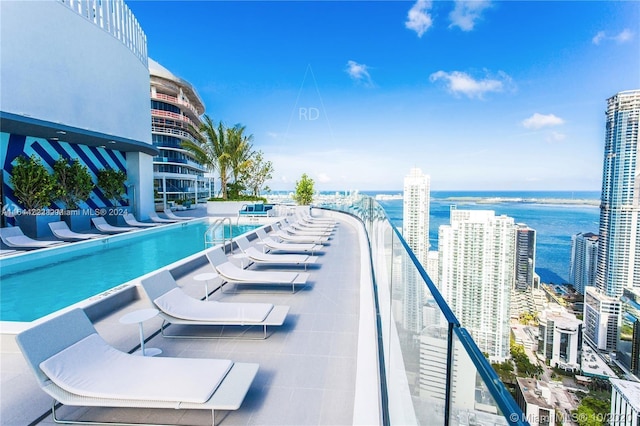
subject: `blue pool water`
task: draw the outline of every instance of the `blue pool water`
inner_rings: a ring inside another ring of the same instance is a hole
[[[77,251],[70,252],[64,248],[49,250],[46,256],[31,256],[31,253],[24,256],[25,260],[15,264],[8,258],[0,261],[0,321],[31,321],[65,307],[103,292],[152,271],[194,254],[204,249],[204,234],[209,225],[207,222],[193,222],[176,226],[168,226],[155,232],[141,232],[134,236],[123,235],[111,237],[101,242],[78,243],[76,247],[87,247]],[[236,236],[256,229],[255,225],[232,226],[232,234]],[[29,257],[40,257],[40,259],[26,259]]]

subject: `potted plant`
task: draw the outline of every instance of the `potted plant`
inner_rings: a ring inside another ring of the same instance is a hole
[[[105,197],[112,203],[112,209],[106,209],[106,214],[104,214],[106,220],[115,225],[119,224],[117,218],[118,218],[125,209],[120,209],[120,201],[124,199],[126,192],[125,182],[127,178],[127,176],[125,172],[119,170],[109,169],[102,169],[97,172],[97,185],[101,190]]]
[[[87,167],[81,164],[78,159],[70,160],[60,157],[53,165],[53,175],[57,186],[55,190],[55,199],[60,201],[64,204],[65,210],[61,217],[69,226],[72,230],[77,231],[89,230],[91,228],[90,215],[83,214],[79,209],[79,203],[86,201],[89,197],[95,185],[91,175]]]
[[[314,186],[314,180],[308,177],[306,173],[301,176],[300,181],[296,181],[296,190],[293,198],[296,203],[300,205],[309,205],[313,202]]]
[[[33,238],[51,236],[52,234],[47,224],[50,222],[59,220],[59,216],[51,214],[49,208],[55,188],[55,180],[49,171],[36,156],[32,155],[31,157],[18,156],[12,169],[10,181],[13,185],[14,193],[22,209],[17,217],[18,224],[25,234]]]

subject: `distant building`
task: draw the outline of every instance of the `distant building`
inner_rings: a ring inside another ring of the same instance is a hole
[[[610,425],[615,426],[640,426],[640,383],[625,380],[610,378],[612,389],[610,417]]]
[[[429,240],[430,191],[430,176],[423,174],[420,168],[412,168],[409,173],[404,179],[403,206],[403,237],[424,267],[426,267],[428,253],[430,245]]]
[[[607,100],[605,145],[600,214],[598,262],[596,284],[607,296],[620,297],[625,287],[640,287],[640,197],[638,193],[640,175],[639,148],[640,90],[631,90],[618,93]]]
[[[579,355],[582,344],[582,321],[578,320],[574,314],[568,312],[563,308],[555,309],[547,308],[540,313],[539,320],[538,347],[538,352],[547,359],[552,367],[557,367],[569,371],[580,371],[580,359]]]
[[[620,317],[621,302],[618,299],[608,296],[596,288],[587,287],[585,293],[583,322],[584,320],[584,338],[587,343],[594,348],[602,351],[611,352],[616,350]]]
[[[591,233],[578,233],[572,237],[571,261],[570,266],[570,281],[577,292],[584,295],[586,287],[595,286],[596,280],[599,235]]]
[[[625,288],[621,300],[621,323],[616,355],[616,359],[632,374],[640,379],[640,291],[635,289]]]
[[[509,356],[510,336],[509,320],[510,312],[510,294],[515,282],[515,239],[516,226],[513,218],[505,216],[495,216],[494,211],[478,210],[458,210],[452,207],[450,217],[450,225],[442,225],[439,230],[440,284],[441,291],[454,313],[461,323],[472,335],[481,350],[489,354],[490,359],[494,361],[502,361]]]
[[[165,205],[168,201],[205,199],[209,197],[209,181],[204,178],[205,167],[197,161],[193,155],[182,147],[183,141],[197,142],[199,128],[201,124],[200,116],[204,113],[204,104],[191,84],[173,74],[154,60],[149,59],[152,132],[153,145],[159,149],[159,153],[154,159],[153,165],[154,185],[158,197],[162,198]]]
[[[555,425],[555,409],[553,404],[551,391],[546,383],[530,378],[517,378],[517,383],[515,399],[517,403],[522,410],[525,418],[531,426],[551,426]]]
[[[403,237],[416,256],[418,260],[426,271],[428,261],[429,241],[430,186],[430,177],[423,174],[419,168],[412,168],[409,174],[404,179],[403,208]],[[422,279],[417,276],[415,268],[407,262],[403,262],[403,278],[405,282],[403,298],[403,325],[409,332],[420,333],[423,327],[422,314],[422,308],[425,302],[423,285],[418,285],[418,281]]]
[[[515,289],[519,291],[531,291],[534,285],[535,265],[536,239],[536,231],[524,224],[517,224],[516,237],[515,278]]]

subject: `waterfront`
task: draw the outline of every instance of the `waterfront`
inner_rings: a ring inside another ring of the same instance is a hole
[[[430,238],[431,250],[438,250],[438,227],[449,222],[450,205],[455,205],[459,209],[474,209],[493,210],[499,215],[503,214],[514,218],[517,223],[524,223],[536,231],[537,238],[536,251],[536,271],[544,283],[568,283],[571,253],[571,236],[580,232],[589,232],[598,233],[599,221],[599,210],[598,205],[599,191],[549,191],[497,192],[432,191],[430,210]],[[402,227],[402,199],[379,199],[380,204],[384,207],[393,224]],[[392,195],[403,192],[389,192],[365,192],[373,196],[382,193]]]

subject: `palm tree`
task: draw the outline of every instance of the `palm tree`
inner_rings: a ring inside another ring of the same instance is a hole
[[[253,135],[244,135],[246,127],[237,123],[233,128],[227,129],[227,152],[229,156],[228,163],[234,181],[233,183],[235,195],[239,195],[240,190],[245,189],[241,180],[242,173],[251,165],[251,159],[253,155],[252,146]]]
[[[221,121],[216,125],[208,115],[204,115],[202,123],[199,128],[199,133],[194,131],[198,136],[198,142],[188,140],[182,141],[182,147],[192,153],[196,160],[213,172],[217,169],[220,177],[222,196],[223,199],[227,199],[227,184],[229,167],[228,130]]]

